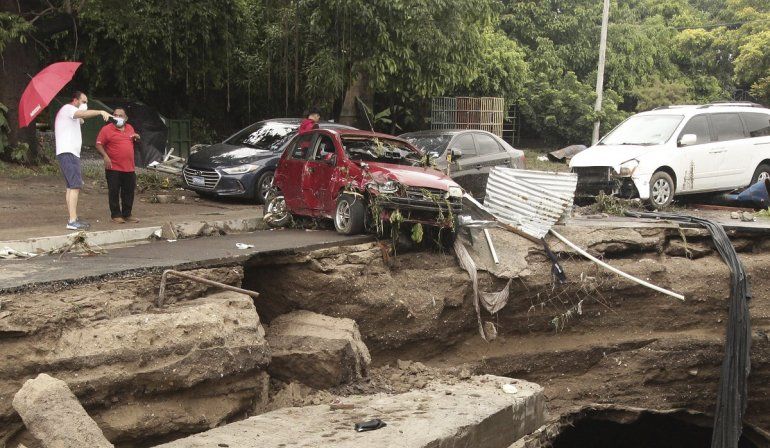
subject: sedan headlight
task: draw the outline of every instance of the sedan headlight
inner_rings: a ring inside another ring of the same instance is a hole
[[[462,197],[463,195],[463,191],[461,187],[457,186],[450,186],[448,189],[447,196],[450,197]]]
[[[222,168],[222,171],[227,174],[243,174],[255,171],[259,169],[259,165],[249,164],[242,165],[228,168]]]
[[[640,163],[636,160],[632,160],[622,163],[618,175],[620,177],[631,177]]]
[[[384,193],[389,194],[395,193],[398,189],[398,183],[394,181],[388,181],[386,182],[378,185],[377,188],[380,193]]]

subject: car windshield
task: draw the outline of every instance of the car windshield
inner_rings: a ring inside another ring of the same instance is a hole
[[[671,136],[684,117],[681,115],[637,115],[631,117],[625,121],[600,141],[598,145],[641,145],[645,146],[661,144],[667,141]]]
[[[440,134],[411,135],[407,134],[400,137],[410,142],[414,146],[423,151],[429,153],[434,153],[437,155],[441,155],[445,150],[453,135]]]
[[[260,122],[246,128],[237,133],[225,142],[232,145],[239,145],[247,146],[252,148],[269,150],[274,151],[280,148],[285,141],[292,133],[298,129],[298,125],[276,122]]]
[[[342,137],[343,146],[347,155],[351,160],[369,162],[379,162],[415,166],[421,164],[423,158],[421,153],[412,148],[407,144],[399,141],[373,137]]]

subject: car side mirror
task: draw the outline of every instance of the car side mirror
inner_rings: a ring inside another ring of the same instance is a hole
[[[450,148],[448,152],[449,160],[453,161],[461,158],[463,154],[461,149],[457,148]]]
[[[697,136],[694,134],[684,134],[680,139],[678,143],[680,147],[688,146],[693,145],[697,143]]]

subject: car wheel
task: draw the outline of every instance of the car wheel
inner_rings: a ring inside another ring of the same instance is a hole
[[[292,220],[292,216],[286,205],[285,199],[282,193],[270,190],[265,201],[263,211],[263,220],[271,227],[284,227],[290,224]]]
[[[675,192],[675,183],[669,174],[663,171],[657,171],[652,177],[650,181],[650,195],[649,202],[652,208],[656,210],[660,210],[669,206],[673,200]]]
[[[257,179],[255,185],[254,191],[254,195],[255,199],[258,204],[262,204],[266,203],[268,195],[272,186],[274,177],[274,171],[269,170],[262,173]]]
[[[755,171],[752,177],[750,185],[753,185],[761,181],[765,181],[766,179],[770,179],[770,165],[764,164],[760,164]]]
[[[366,209],[363,198],[348,194],[341,194],[338,199],[334,220],[335,227],[338,233],[348,235],[353,235],[361,233],[364,229],[364,224]]]

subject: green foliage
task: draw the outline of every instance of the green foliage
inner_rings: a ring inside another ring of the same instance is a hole
[[[682,81],[663,81],[656,78],[649,84],[637,87],[634,91],[637,101],[636,111],[643,111],[650,110],[657,107],[675,104],[686,104],[691,102],[690,87]]]
[[[338,108],[350,84],[363,73],[374,93],[377,128],[389,132],[418,127],[426,113],[424,100],[439,95],[502,96],[521,107],[525,128],[551,143],[588,143],[594,119],[600,119],[604,133],[631,112],[666,104],[730,99],[736,91],[748,92],[759,101],[770,102],[770,4],[761,0],[644,0],[614,1],[611,7],[603,108],[598,114],[593,109],[602,1],[591,0],[294,0],[184,0],[82,0],[78,2],[50,1],[53,10],[66,12],[78,27],[39,37],[45,60],[82,59],[85,65],[78,74],[96,95],[136,97],[173,117],[202,117],[192,131],[202,133],[196,141],[214,140],[215,131],[225,135],[258,118],[298,115],[311,104],[321,107],[329,115]],[[0,12],[0,51],[9,39],[24,39],[34,29],[27,18]],[[42,12],[50,3],[35,0]],[[721,23],[731,26],[703,26]]]
[[[19,15],[7,13],[8,12],[0,12],[0,54],[2,53],[8,43],[14,40],[17,40],[23,43],[27,40],[27,33],[31,30],[32,25]]]

